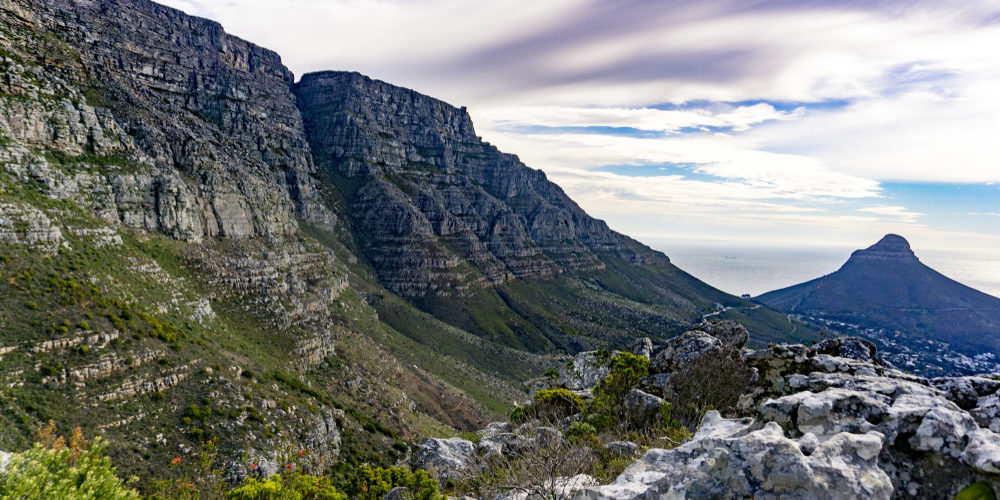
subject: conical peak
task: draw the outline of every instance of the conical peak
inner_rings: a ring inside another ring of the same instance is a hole
[[[909,244],[905,238],[895,234],[887,234],[875,244],[865,249],[855,251],[850,258],[854,259],[858,259],[894,261],[913,262],[918,261]]]

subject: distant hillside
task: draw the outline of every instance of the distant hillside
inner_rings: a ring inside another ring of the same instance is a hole
[[[920,262],[905,239],[891,233],[869,248],[853,252],[849,260],[836,272],[814,280],[761,295],[756,300],[773,307],[795,313],[820,316],[859,325],[900,331],[916,339],[923,338],[946,342],[956,349],[967,353],[1000,352],[1000,299],[968,287],[941,274]]]

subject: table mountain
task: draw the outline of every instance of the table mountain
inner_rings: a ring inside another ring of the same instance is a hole
[[[756,298],[759,302],[790,312],[824,317],[862,326],[900,331],[914,339],[928,338],[948,343],[954,348],[972,354],[987,352],[1000,353],[1000,299],[970,288],[943,275],[920,262],[903,237],[891,233],[869,248],[855,251],[844,265],[836,272],[808,282],[766,293]]]
[[[636,336],[669,337],[705,315],[729,307],[722,315],[744,319],[763,340],[808,339],[812,332],[788,323],[783,316],[712,288],[673,266],[666,256],[608,228],[588,215],[544,175],[478,139],[467,113],[433,98],[348,72],[307,75],[298,86],[278,54],[227,34],[220,25],[146,0],[0,0],[0,420],[0,449],[23,449],[40,425],[50,420],[108,438],[113,460],[128,472],[156,477],[176,455],[189,467],[203,442],[216,437],[230,480],[247,473],[238,457],[253,458],[269,474],[283,451],[308,449],[311,470],[357,463],[393,463],[407,453],[403,440],[430,433],[471,429],[507,409],[521,393],[521,382],[555,366],[555,354],[628,343]]]

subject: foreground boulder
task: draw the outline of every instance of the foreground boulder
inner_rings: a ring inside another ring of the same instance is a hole
[[[744,349],[741,356],[754,375],[750,391],[740,398],[737,411],[744,419],[725,419],[713,410],[707,414],[693,439],[672,450],[651,449],[609,485],[581,490],[574,497],[582,499],[684,498],[800,498],[804,499],[893,498],[951,498],[973,483],[1000,492],[1000,381],[990,377],[956,377],[930,380],[901,372],[879,359],[874,344],[859,338],[829,339],[814,346],[781,344],[756,351]],[[676,372],[705,354],[737,345],[706,333],[693,329],[657,347],[651,369],[659,374],[646,377],[640,385],[643,390],[669,393],[669,385]],[[635,389],[626,400],[631,412],[641,417],[653,406],[644,404],[646,393]]]
[[[848,342],[822,343],[812,349],[799,345],[780,345],[754,352],[746,357],[748,364],[760,370],[759,384],[753,392],[742,397],[739,405],[742,412],[779,425],[792,437],[814,434],[821,444],[842,433],[864,434],[877,433],[883,441],[877,464],[892,479],[895,498],[950,498],[972,483],[984,481],[996,490],[1000,482],[1000,436],[989,427],[995,422],[988,417],[989,400],[999,387],[990,380],[978,377],[932,381],[895,370],[879,363],[874,357],[874,346],[848,340]],[[959,405],[982,410],[978,419]],[[837,352],[839,357],[824,353]]]
[[[414,468],[426,470],[433,477],[439,480],[442,485],[449,479],[461,479],[479,468],[479,462],[476,452],[476,446],[470,441],[454,437],[452,438],[429,438],[424,440],[413,459]]]
[[[840,433],[820,444],[807,444],[805,452],[797,441],[786,437],[780,426],[770,423],[756,430],[753,419],[732,420],[722,418],[717,411],[710,411],[693,439],[672,450],[653,449],[630,466],[610,485],[577,491],[575,499],[712,498],[886,499],[891,497],[893,489],[889,476],[878,468],[878,456],[882,446],[881,436],[876,433],[858,434]]]
[[[744,347],[749,340],[749,331],[741,324],[731,320],[716,320],[714,321],[706,321],[696,326],[695,329],[702,331],[718,339],[724,344],[738,349]]]

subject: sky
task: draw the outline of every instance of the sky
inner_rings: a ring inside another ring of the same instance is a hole
[[[186,12],[220,21],[228,32],[277,51],[295,75],[322,70],[350,70],[414,89],[468,109],[481,137],[544,172],[591,214],[608,222],[611,227],[644,241],[706,242],[723,245],[860,248],[891,232],[905,236],[916,249],[963,252],[1000,262],[1000,49],[1000,1],[792,1],[514,0],[483,2],[455,0],[159,0]]]

